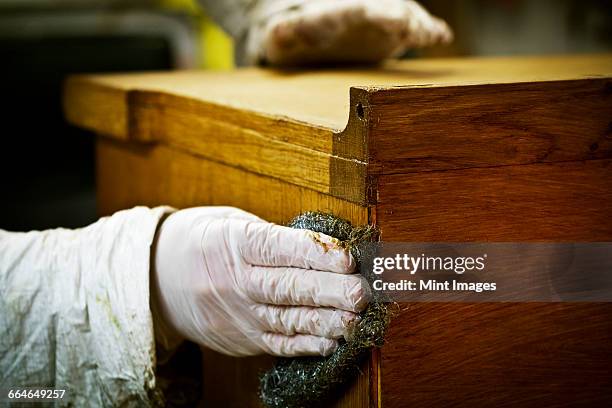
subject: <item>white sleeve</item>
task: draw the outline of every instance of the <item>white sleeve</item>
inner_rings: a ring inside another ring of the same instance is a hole
[[[152,406],[159,400],[155,385],[155,346],[149,300],[149,273],[150,249],[159,220],[172,209],[168,207],[149,208],[137,207],[102,219],[86,228],[71,230],[61,229],[16,233],[0,230],[0,374],[0,388],[44,386],[67,390],[60,406]]]

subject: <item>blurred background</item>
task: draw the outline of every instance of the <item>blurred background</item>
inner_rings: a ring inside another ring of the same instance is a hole
[[[72,73],[191,69],[227,70],[233,68],[233,48],[231,40],[210,20],[194,0],[0,0],[0,94],[2,98],[2,147],[0,151],[0,177],[2,181],[2,199],[0,203],[0,229],[23,230],[83,226],[96,220],[94,158],[94,140],[92,135],[68,126],[61,116],[61,89],[63,78]],[[612,0],[423,0],[423,4],[434,14],[447,20],[455,32],[455,44],[409,53],[405,58],[486,55],[592,53],[612,51]]]

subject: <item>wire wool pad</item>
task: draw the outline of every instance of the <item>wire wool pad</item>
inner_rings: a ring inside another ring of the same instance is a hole
[[[359,372],[361,362],[367,357],[369,350],[373,347],[381,347],[384,342],[384,335],[390,319],[390,310],[383,296],[373,293],[373,298],[365,311],[360,314],[361,319],[352,328],[348,337],[330,357],[313,357],[281,358],[273,368],[263,374],[260,379],[260,398],[267,408],[305,408],[318,406],[336,399],[355,378]],[[359,267],[368,247],[360,244],[376,240],[378,236],[377,228],[370,226],[354,226],[349,222],[333,215],[319,212],[306,212],[293,219],[287,226],[294,228],[307,229],[337,238],[343,246],[350,250]]]

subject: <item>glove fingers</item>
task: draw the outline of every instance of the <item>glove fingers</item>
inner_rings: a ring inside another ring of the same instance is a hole
[[[252,265],[265,266],[289,266],[306,269],[314,269],[339,273],[353,273],[355,266],[355,261],[348,251],[339,245],[339,241],[326,235],[306,230],[301,230],[265,223],[249,223],[247,227],[247,243],[242,248],[244,260]]]
[[[273,333],[263,333],[262,340],[269,349],[271,354],[287,357],[317,355],[326,356],[331,354],[338,348],[338,341],[316,336],[299,334],[291,336]]]
[[[335,309],[310,307],[272,306],[274,305],[257,305],[255,311],[259,319],[262,323],[265,331],[283,334],[285,335],[308,334],[329,338],[339,338],[347,336],[348,327],[350,323],[356,320],[358,316],[354,313]]]
[[[364,309],[369,300],[370,295],[368,283],[359,275],[345,275],[322,271],[285,267],[272,268],[268,267],[253,267],[249,274],[246,290],[248,294],[255,302],[278,305],[292,305],[329,307],[354,312],[358,312]]]

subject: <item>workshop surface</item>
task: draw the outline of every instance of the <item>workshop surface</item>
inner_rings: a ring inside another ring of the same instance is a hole
[[[385,241],[433,242],[612,242],[612,55],[418,60],[389,62],[381,67],[306,71],[280,71],[251,68],[228,72],[178,72],[74,76],[66,82],[64,104],[68,120],[97,134],[98,207],[102,216],[135,205],[233,205],[280,224],[307,210],[329,211],[356,224],[377,224]],[[375,352],[337,406],[347,407],[516,406],[574,407],[577,402],[603,407],[612,404],[612,305],[603,303],[419,303],[405,304],[390,326],[386,346]],[[272,362],[270,357],[237,359],[206,352],[204,358],[204,403],[229,407],[257,406],[257,374]]]

